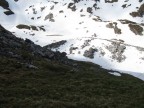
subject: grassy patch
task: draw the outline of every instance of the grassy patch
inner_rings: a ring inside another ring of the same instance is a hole
[[[108,70],[103,69],[98,66],[91,63],[79,62],[75,61],[78,65],[77,67],[69,66],[64,65],[59,63],[50,61],[43,59],[35,59],[34,64],[40,69],[35,70],[26,68],[22,66],[17,66],[17,62],[15,59],[11,59],[3,57],[0,57],[0,107],[3,108],[137,108],[144,108],[144,82],[140,80],[129,75],[124,74],[120,77],[118,77],[108,74]]]

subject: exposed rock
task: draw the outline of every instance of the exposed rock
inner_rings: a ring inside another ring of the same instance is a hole
[[[95,21],[97,21],[101,22],[103,20],[98,16],[94,18],[91,18]]]
[[[26,29],[30,30],[30,26],[22,24],[20,24],[16,26],[17,28],[22,29]]]
[[[136,49],[140,51],[144,51],[144,48],[140,47],[136,47]]]
[[[37,12],[35,8],[32,8],[33,12],[33,14],[37,14]]]
[[[38,31],[37,27],[32,25],[31,24],[31,29],[37,31]]]
[[[10,15],[14,14],[14,12],[10,10],[9,5],[9,3],[5,0],[1,0],[0,2],[0,6],[7,10],[8,11],[3,12],[5,13],[3,14]]]
[[[92,13],[92,8],[90,7],[88,7],[87,10],[88,13],[92,14],[93,12]]]
[[[22,62],[29,64],[28,67],[31,68],[37,68],[31,65],[33,60],[34,59],[38,57],[39,58],[44,58],[55,61],[63,63],[69,63],[69,60],[67,58],[66,53],[54,52],[52,50],[45,48],[47,47],[42,47],[38,45],[35,45],[31,40],[27,39],[25,41],[22,39],[16,37],[11,33],[6,30],[1,26],[0,27],[0,46],[3,46],[1,47],[0,48],[0,55],[3,56],[15,58],[19,61]],[[61,41],[63,42],[58,42],[60,43],[53,45],[56,47],[62,44],[63,43],[67,42],[65,41]]]
[[[144,0],[139,0],[139,2],[142,2]]]
[[[144,13],[144,2],[139,8],[138,10],[131,13],[130,14],[131,16],[136,17],[143,17]],[[141,1],[140,0],[140,2],[141,2]]]
[[[92,59],[94,58],[94,53],[98,51],[98,50],[91,47],[91,48],[88,49],[90,50],[86,50],[83,55],[84,56],[89,58]]]
[[[91,45],[89,43],[92,41],[88,39],[87,41],[86,39],[84,43],[81,47],[82,49],[85,48],[85,47]]]
[[[60,11],[58,12],[60,13],[64,13],[64,11],[62,10]]]
[[[44,26],[39,26],[38,27],[33,25],[25,25],[25,24],[20,24],[16,26],[19,29],[35,30],[34,31],[39,31],[39,29],[43,31],[45,31]],[[38,28],[40,28],[38,29]]]
[[[39,29],[43,31],[47,31],[44,29],[44,26],[39,26]]]
[[[105,3],[111,3],[118,2],[118,0],[105,0]]]
[[[46,7],[41,7],[41,13],[45,8]]]
[[[7,15],[11,15],[15,13],[14,12],[10,10],[3,12]]]
[[[25,41],[26,42],[31,44],[35,43],[30,40],[26,38]]]
[[[144,60],[144,57],[141,57],[143,58],[141,58],[139,59]]]
[[[126,20],[118,20],[123,24],[135,24],[137,23],[129,20],[124,19]]]
[[[75,50],[79,48],[77,47],[70,47],[69,52],[70,50],[70,54],[72,54],[73,50]]]
[[[114,30],[115,34],[121,34],[121,29],[120,29],[116,26],[115,25]]]
[[[136,35],[143,35],[142,32],[143,32],[143,28],[139,25],[129,24],[129,27],[132,32]]]
[[[0,2],[0,6],[1,6],[5,9],[9,10],[9,5],[7,1],[5,0],[1,0]]]
[[[54,17],[52,13],[49,13],[45,18],[44,20],[48,20],[49,18],[49,21],[54,22],[56,21],[53,19]]]
[[[74,3],[69,3],[68,8],[72,10],[72,11],[76,11],[76,7]]]
[[[60,46],[65,44],[67,41],[65,40],[64,40],[50,44],[46,46],[43,47],[49,49],[56,48],[60,47]]]
[[[109,23],[105,26],[108,28],[114,28],[113,23]]]
[[[102,48],[98,48],[100,49],[97,49],[97,52],[101,53],[99,54],[103,56],[106,54]]]
[[[126,48],[126,46],[121,44],[121,42],[115,42],[117,41],[113,42],[112,41],[111,45],[110,45],[106,47],[112,54],[112,59],[117,60],[119,62],[121,62],[125,60],[126,58],[123,54]]]
[[[81,1],[82,0],[73,0],[75,4],[76,3],[77,3]]]
[[[114,29],[114,33],[117,34],[121,34],[121,28],[120,30],[117,26],[117,23],[115,22],[111,23],[108,23],[106,26],[107,28]]]

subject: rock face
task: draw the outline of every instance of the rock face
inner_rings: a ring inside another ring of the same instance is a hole
[[[114,29],[114,33],[117,34],[121,34],[122,32],[120,31],[122,30],[117,27],[117,23],[115,22],[112,23],[108,23],[106,26],[107,28]]]
[[[54,43],[44,46],[45,48],[49,49],[56,48],[60,47],[60,46],[65,44],[67,41],[65,40],[64,40]]]
[[[14,14],[14,12],[10,10],[9,5],[9,4],[6,0],[2,0],[1,2],[0,0],[0,6],[4,8],[5,9],[7,10],[4,12],[6,15],[10,15]]]
[[[94,53],[97,52],[97,49],[91,48],[88,49],[90,50],[86,50],[83,55],[84,56],[89,58],[92,59],[94,58]]]
[[[135,11],[129,14],[132,16],[135,17],[143,17],[144,13],[144,4],[142,4],[137,11]],[[142,0],[139,0],[139,2],[142,2]]]
[[[126,58],[123,54],[126,48],[126,46],[121,44],[121,42],[112,42],[111,45],[107,46],[106,48],[110,51],[112,55],[112,59],[117,60],[119,62],[121,62],[125,60]]]
[[[76,7],[74,3],[69,3],[68,8],[72,10],[72,11],[76,11]]]
[[[60,62],[64,62],[63,63],[68,61],[66,55],[66,53],[54,52],[49,49],[45,48],[35,44],[30,40],[28,39],[24,40],[16,37],[10,32],[6,30],[0,25],[0,55],[3,56],[15,58],[23,62],[25,62],[29,64],[31,64],[33,59],[37,57],[47,58],[47,59],[51,60],[55,60]],[[29,68],[36,68],[32,65],[28,65]]]
[[[137,35],[143,35],[142,32],[143,32],[143,28],[139,25],[129,24],[129,27],[132,32]]]
[[[53,19],[53,15],[54,14],[50,13],[45,17],[45,20],[48,20],[49,18],[49,21],[54,22],[56,20]]]
[[[24,29],[36,31],[44,31],[46,30],[42,27],[44,26],[38,26],[30,25],[20,24],[16,26],[18,29]]]
[[[70,54],[72,54],[74,50],[78,49],[78,47],[70,47],[69,52],[70,50]]]

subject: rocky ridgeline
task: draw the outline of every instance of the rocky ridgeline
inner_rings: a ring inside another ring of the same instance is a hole
[[[60,62],[66,64],[68,64],[69,61],[66,56],[66,53],[61,53],[58,51],[54,52],[49,49],[48,49],[44,47],[42,47],[33,43],[31,40],[27,39],[24,40],[20,38],[15,37],[13,34],[5,29],[0,25],[0,56],[4,56],[12,58],[16,58],[18,60],[23,63],[29,64],[29,66],[34,68],[31,64],[33,60],[34,59],[38,57],[38,58],[42,57],[40,58],[45,58],[50,60]]]

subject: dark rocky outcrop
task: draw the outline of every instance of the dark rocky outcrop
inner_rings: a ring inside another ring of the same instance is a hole
[[[112,22],[114,23],[108,23],[106,26],[107,28],[114,29],[114,33],[117,34],[121,34],[121,32],[122,34],[121,29],[119,29],[116,22]]]
[[[87,41],[86,39],[81,47],[82,49],[85,48],[85,47],[90,45],[91,40],[89,38]]]
[[[23,63],[26,63],[31,65],[27,65],[31,68],[37,68],[33,66],[32,65],[33,59],[38,58],[43,58],[58,62],[65,63],[65,64],[68,63],[68,60],[66,56],[66,53],[62,52],[64,53],[57,52],[59,51],[55,52],[51,51],[52,50],[45,48],[47,47],[42,47],[38,45],[34,44],[34,42],[32,42],[32,41],[28,39],[24,40],[20,38],[15,37],[12,33],[8,31],[1,26],[0,27],[0,56],[5,56],[10,58],[14,58]]]
[[[123,19],[119,20],[122,24],[135,24],[137,23],[126,19],[122,20]]]
[[[93,11],[91,7],[88,7],[87,10],[88,13],[92,14],[93,12],[91,11]]]
[[[54,17],[52,13],[49,13],[45,18],[44,20],[49,20],[51,22],[55,22]]]
[[[139,8],[138,10],[130,13],[131,16],[134,17],[143,17],[144,13],[144,2]],[[139,2],[141,2],[140,0]]]
[[[38,26],[30,25],[20,24],[16,26],[18,29],[25,29],[30,30],[39,31],[40,30],[45,31],[44,26]]]
[[[79,48],[77,47],[70,47],[69,52],[70,50],[70,54],[72,54],[74,50],[77,50]]]
[[[74,3],[69,3],[68,8],[72,10],[72,11],[76,11],[76,7]]]
[[[105,3],[111,3],[118,2],[118,0],[105,0]]]
[[[11,10],[9,7],[9,3],[5,0],[1,0],[0,2],[0,6],[7,10],[7,11],[4,12],[4,14],[9,15],[11,15],[15,13],[12,11]]]
[[[8,10],[9,8],[9,3],[5,0],[1,0],[0,2],[0,6],[3,7],[3,8]]]
[[[91,48],[88,49],[90,50],[85,50],[84,54],[82,55],[88,58],[93,59],[94,57],[94,53],[98,51],[98,50],[91,47]]]
[[[20,24],[16,26],[18,29],[26,29],[30,30],[30,26],[24,24]]]
[[[117,41],[111,43],[111,45],[107,46],[106,45],[106,49],[107,49],[111,52],[112,56],[112,59],[117,60],[119,62],[121,62],[125,60],[126,58],[123,54],[126,48],[126,46],[121,43],[123,42],[115,42]]]
[[[44,48],[51,49],[60,47],[60,46],[65,44],[67,41],[66,40],[62,40],[62,41],[57,42],[44,46]]]
[[[143,30],[143,26],[142,28],[140,25],[133,24],[129,24],[129,27],[132,32],[136,35],[144,35],[142,34]]]

